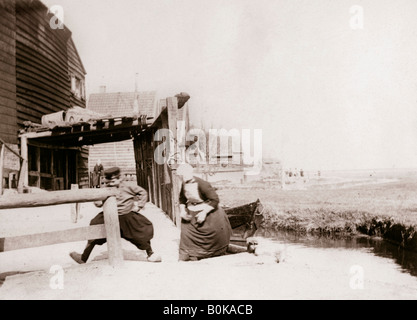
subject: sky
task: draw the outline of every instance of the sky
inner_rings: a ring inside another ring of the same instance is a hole
[[[198,0],[42,0],[47,6],[60,5],[63,9],[65,25],[72,31],[73,38],[87,72],[86,79],[87,95],[98,92],[101,85],[106,85],[107,92],[134,91],[137,72],[139,91],[156,90],[160,99],[185,91],[191,95],[189,102],[191,122],[196,126],[212,128],[261,130],[263,157],[281,160],[285,168],[302,168],[306,170],[336,170],[394,168],[417,168],[417,18],[417,1],[411,0]]]

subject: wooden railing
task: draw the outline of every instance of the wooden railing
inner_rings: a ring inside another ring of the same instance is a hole
[[[103,209],[104,219],[104,225],[89,226],[58,231],[18,236],[0,238],[0,252],[62,243],[103,238],[107,238],[107,242],[109,262],[110,266],[120,266],[123,262],[123,255],[122,251],[120,229],[115,194],[115,190],[111,188],[106,188],[102,189],[88,189],[56,191],[41,193],[9,195],[8,197],[0,196],[0,209],[26,208],[47,206],[71,203],[76,203],[98,201],[104,201]]]

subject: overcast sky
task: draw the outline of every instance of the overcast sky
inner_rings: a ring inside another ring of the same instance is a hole
[[[191,120],[194,124],[217,128],[262,129],[264,157],[274,157],[283,160],[285,167],[311,169],[417,168],[417,0],[371,0],[367,1],[327,0],[129,0],[42,0],[47,6],[58,4],[64,8],[64,22],[70,30],[87,72],[87,94],[98,92],[100,85],[107,85],[107,92],[134,91],[135,73],[139,73],[139,90],[156,90],[159,97],[172,96],[182,91],[190,93]]]

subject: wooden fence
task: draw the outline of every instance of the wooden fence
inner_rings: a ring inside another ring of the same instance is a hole
[[[107,242],[109,261],[110,266],[120,266],[123,262],[123,254],[121,244],[121,239],[119,222],[115,194],[115,190],[111,188],[103,189],[88,189],[56,191],[32,194],[24,194],[12,195],[5,197],[0,197],[0,209],[26,208],[65,204],[98,201],[104,201],[103,209],[104,219],[104,225],[99,225],[76,228],[65,230],[42,233],[27,235],[0,238],[0,252],[69,242],[96,239],[107,238]]]

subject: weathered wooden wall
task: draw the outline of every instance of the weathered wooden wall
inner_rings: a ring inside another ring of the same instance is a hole
[[[67,49],[68,57],[68,69],[70,77],[75,77],[81,80],[82,84],[82,91],[78,97],[74,92],[71,92],[70,98],[70,102],[71,106],[79,106],[84,108],[86,107],[86,103],[85,86],[84,81],[86,73],[73,40],[71,37],[68,41]]]
[[[106,169],[112,166],[116,166],[120,167],[121,171],[124,172],[135,173],[135,158],[133,142],[132,140],[127,140],[118,142],[98,144],[90,147],[89,158],[89,167],[90,173],[93,169],[98,160],[100,159],[102,163],[104,168]]]
[[[17,144],[17,139],[16,106],[16,61],[15,57],[16,53],[16,22],[14,0],[12,1],[0,1],[0,137],[7,143]]]
[[[16,23],[17,27],[16,38],[16,74],[17,96],[17,122],[19,126],[23,126],[23,121],[28,120],[40,124],[42,115],[68,109],[70,105],[70,79],[68,73],[68,62],[67,43],[71,35],[70,31],[66,28],[62,29],[52,29],[49,24],[46,7],[38,1],[18,0],[16,4]]]
[[[164,211],[174,222],[178,226],[180,225],[179,210],[179,196],[180,180],[176,173],[177,164],[174,160],[181,160],[175,157],[173,162],[167,162],[170,155],[173,156],[172,152],[178,151],[180,136],[177,136],[177,120],[184,120],[186,131],[189,127],[188,106],[184,109],[178,109],[177,98],[167,98],[164,102],[160,104],[159,115],[156,121],[153,123],[152,128],[134,138],[134,145],[137,175],[137,183],[146,189],[149,194],[149,200]],[[169,129],[172,133],[170,143],[175,145],[168,145],[162,136],[155,137],[159,129]],[[161,155],[166,161],[156,161],[155,152]],[[163,154],[160,151],[165,149]],[[164,144],[165,148],[160,145]]]
[[[85,146],[81,148],[81,149],[78,153],[77,174],[78,184],[80,188],[88,188],[90,183],[89,180],[88,160],[89,154],[89,147]]]
[[[76,97],[71,91],[71,75],[75,74],[84,83],[85,71],[75,46],[71,38],[71,33],[68,28],[60,29],[51,27],[50,22],[53,15],[48,13],[48,9],[40,0],[0,0],[0,137],[14,148],[18,148],[18,130],[23,128],[24,121],[31,121],[39,124],[43,115],[64,110],[76,105],[82,107],[86,107],[85,96]],[[72,167],[79,166],[71,172],[81,187],[88,186],[88,148],[83,148],[73,159]],[[39,159],[44,163],[51,159]],[[39,177],[43,174],[39,171],[35,174]],[[32,155],[33,160],[37,155]],[[54,172],[49,173],[54,177]]]

